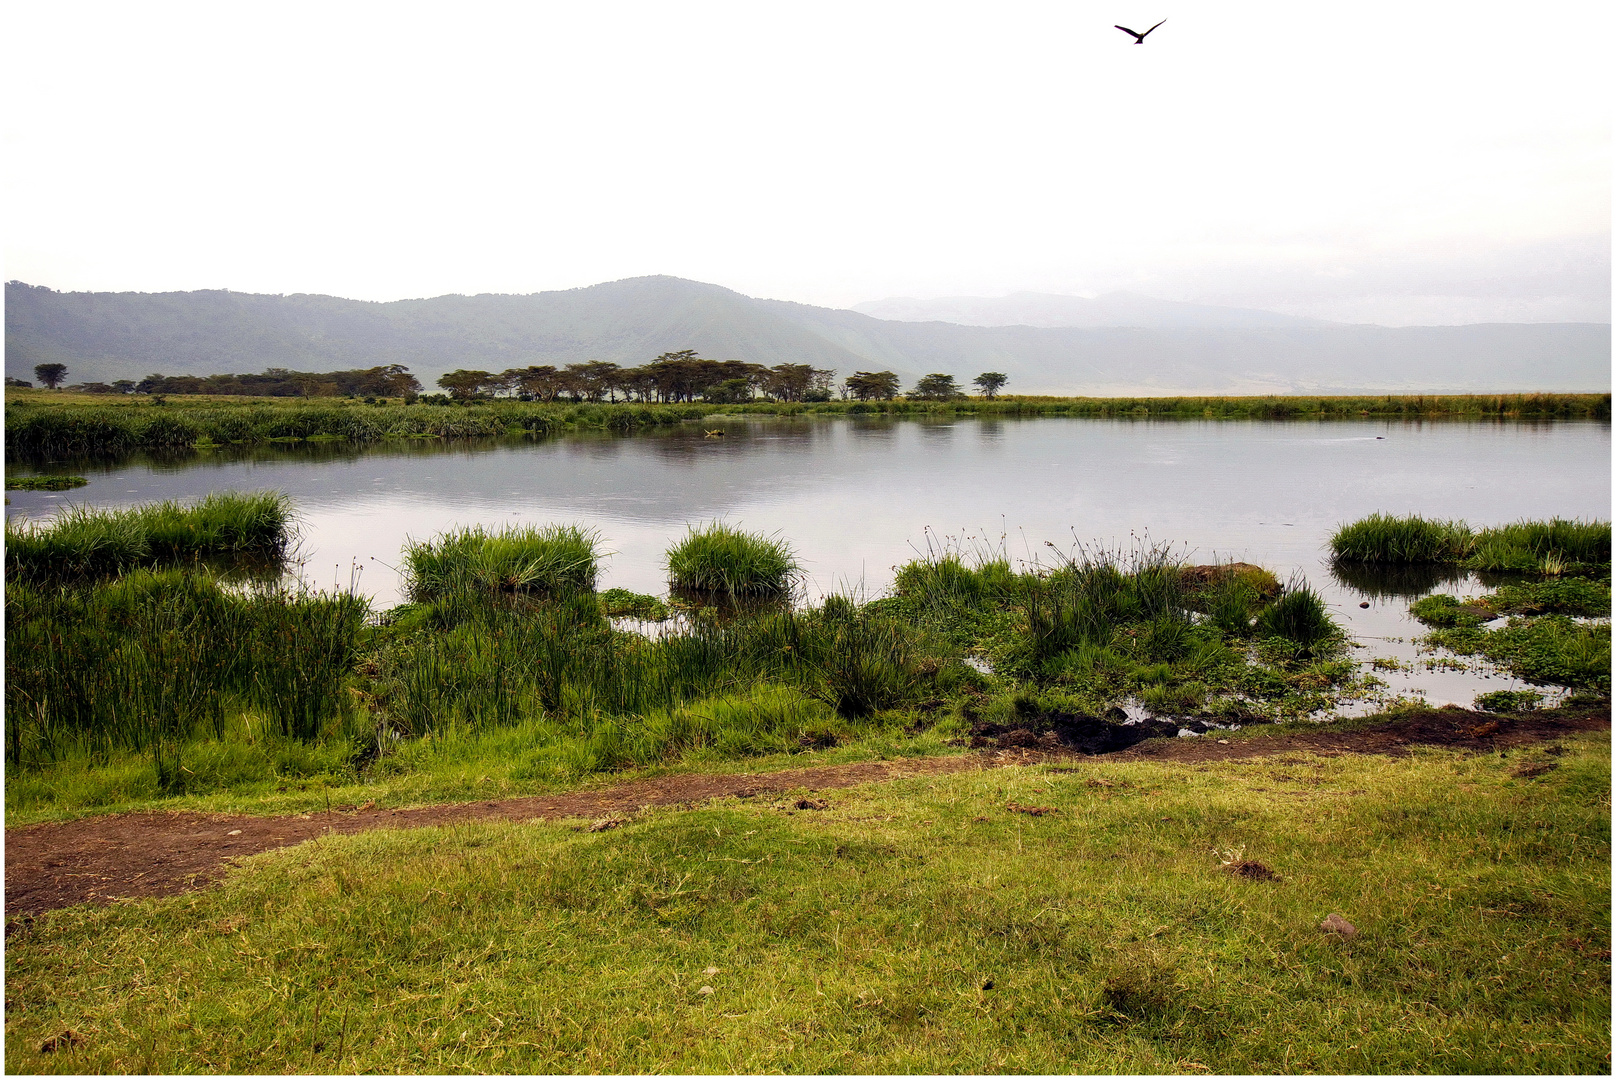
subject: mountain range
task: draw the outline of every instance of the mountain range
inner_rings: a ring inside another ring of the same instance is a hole
[[[60,292],[15,281],[6,285],[6,375],[29,380],[39,362],[66,363],[70,382],[138,379],[149,374],[250,373],[272,367],[318,372],[403,363],[428,387],[445,371],[606,360],[638,366],[662,353],[690,348],[711,359],[738,359],[762,364],[807,363],[848,375],[857,370],[893,370],[909,385],[923,373],[952,373],[963,384],[988,369],[1009,375],[1006,392],[1059,394],[1609,392],[1612,328],[1606,323],[1488,324],[1394,328],[1318,322],[1269,312],[1175,303],[1121,293],[1092,300],[1036,294],[929,301],[887,300],[848,310],[753,298],[719,286],[661,275],[528,295],[489,294],[378,302],[306,294],[274,295],[215,290],[161,293]]]

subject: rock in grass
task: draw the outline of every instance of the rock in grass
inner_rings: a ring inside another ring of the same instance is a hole
[[[1318,926],[1322,930],[1338,934],[1344,939],[1349,940],[1357,936],[1358,932],[1357,928],[1338,913],[1332,913]]]

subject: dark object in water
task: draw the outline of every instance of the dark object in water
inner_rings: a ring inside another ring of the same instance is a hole
[[[1024,718],[1018,717],[1005,725],[982,721],[972,726],[970,744],[976,748],[1007,748],[1023,747],[1051,751],[1073,751],[1090,755],[1117,752],[1154,737],[1177,737],[1179,727],[1178,722],[1150,719],[1131,724],[1119,724],[1095,717],[1056,712]]]

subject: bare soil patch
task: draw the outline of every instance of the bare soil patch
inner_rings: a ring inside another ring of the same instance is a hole
[[[76,904],[170,895],[205,886],[221,877],[236,859],[332,833],[345,834],[380,828],[404,828],[482,820],[582,819],[597,825],[644,808],[846,787],[908,777],[1081,758],[1063,745],[1044,746],[1034,739],[1034,745],[940,757],[803,768],[763,774],[689,774],[660,777],[570,793],[401,809],[358,807],[279,817],[168,812],[118,814],[6,829],[5,898],[9,934],[13,919]],[[1485,751],[1524,745],[1577,732],[1610,727],[1609,706],[1486,716],[1456,708],[1414,712],[1370,728],[1340,732],[1323,725],[1317,732],[1218,741],[1212,738],[1154,738],[1107,755],[1108,759],[1207,762],[1293,752],[1402,754],[1416,744]],[[804,798],[795,807],[822,810],[828,803]]]

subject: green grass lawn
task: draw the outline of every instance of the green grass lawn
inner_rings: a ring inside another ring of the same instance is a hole
[[[828,793],[826,810],[794,809],[792,799],[731,800],[696,809],[648,812],[614,829],[591,833],[580,823],[482,824],[331,838],[245,860],[222,886],[177,898],[51,913],[10,934],[6,951],[7,1071],[460,1072],[1608,1072],[1610,1043],[1610,745],[1599,733],[1498,755],[1419,749],[1405,757],[1288,755],[1207,765],[1102,760],[921,778]],[[1279,880],[1240,879],[1222,864],[1238,859],[1261,861]],[[1359,927],[1352,941],[1317,929],[1332,911]],[[1007,806],[1052,808],[1037,817]]]

